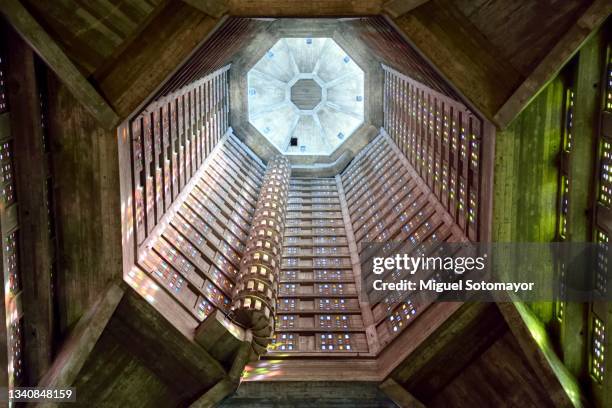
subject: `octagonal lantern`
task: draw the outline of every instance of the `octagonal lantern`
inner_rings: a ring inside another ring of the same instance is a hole
[[[282,38],[248,71],[248,106],[249,122],[271,143],[283,154],[294,155],[329,155],[355,132],[364,121],[364,72],[342,48],[332,38]]]

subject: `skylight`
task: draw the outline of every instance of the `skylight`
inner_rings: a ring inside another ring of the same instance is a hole
[[[291,155],[329,155],[355,132],[364,121],[364,72],[338,44],[330,38],[283,38],[278,41],[257,63],[248,73],[248,103],[249,121],[258,131],[283,153]]]

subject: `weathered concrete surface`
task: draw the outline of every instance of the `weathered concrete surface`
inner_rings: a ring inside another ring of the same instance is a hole
[[[263,408],[272,407],[291,407],[304,408],[309,407],[318,408],[322,407],[371,408],[387,408],[398,407],[379,390],[378,383],[362,382],[342,382],[243,382],[235,394],[224,400],[219,406],[225,408],[259,407]]]

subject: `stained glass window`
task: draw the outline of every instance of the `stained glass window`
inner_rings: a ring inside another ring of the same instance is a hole
[[[605,344],[606,330],[603,321],[595,315],[592,316],[591,339],[591,376],[598,382],[602,382],[604,378],[605,366]]]

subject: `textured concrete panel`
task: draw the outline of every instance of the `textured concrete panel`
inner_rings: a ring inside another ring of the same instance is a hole
[[[236,393],[225,400],[218,406],[223,407],[296,407],[332,407],[389,408],[397,406],[380,391],[377,383],[365,382],[275,382],[243,382],[239,387]]]

